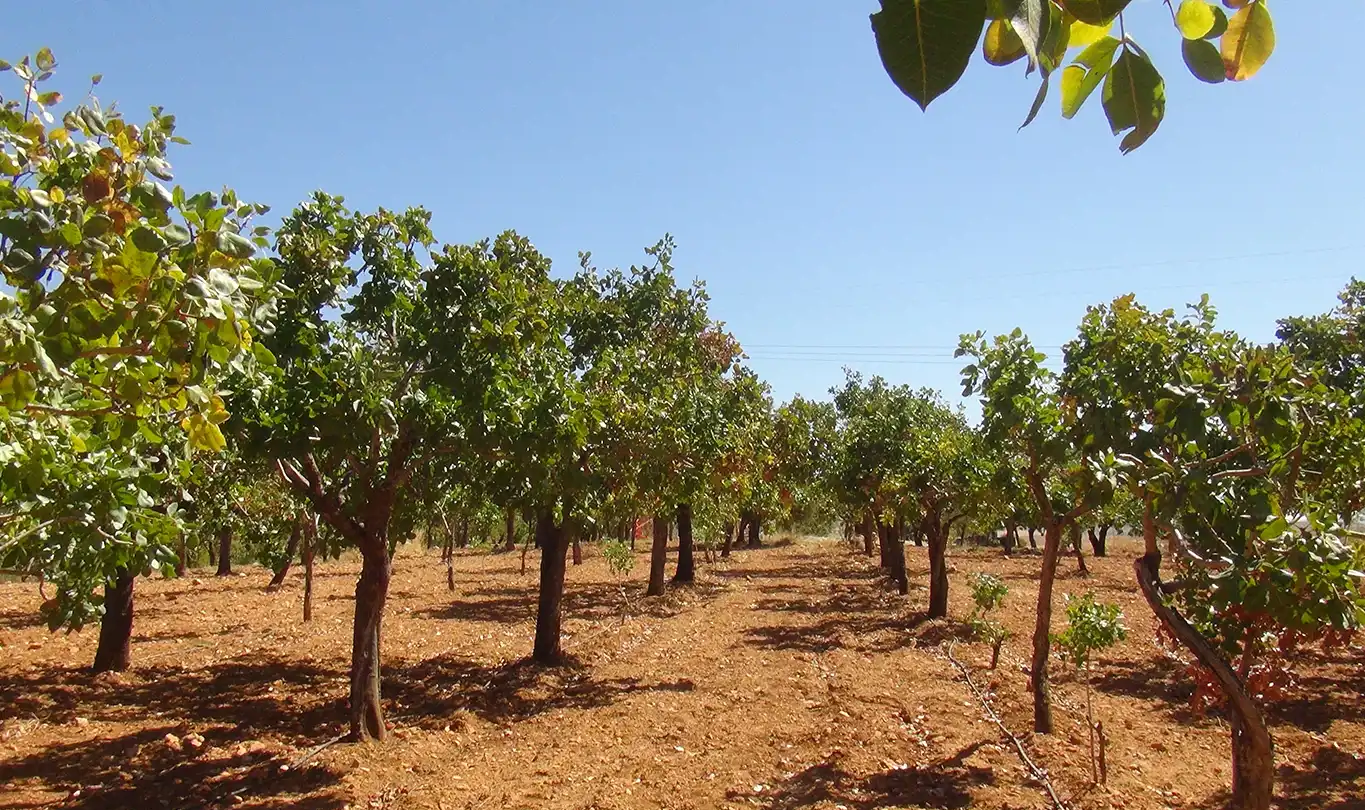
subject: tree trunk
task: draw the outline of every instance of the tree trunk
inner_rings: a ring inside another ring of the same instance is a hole
[[[1084,558],[1079,524],[1073,522],[1069,530],[1070,542],[1078,563],[1078,571],[1081,576],[1089,576],[1089,571]]]
[[[532,660],[545,665],[555,665],[562,662],[561,640],[562,600],[564,588],[568,545],[565,526],[555,524],[552,510],[544,507],[536,514],[535,533],[540,541],[541,553],[538,607],[534,646]]]
[[[1228,663],[1209,642],[1174,609],[1168,606],[1163,598],[1160,571],[1161,555],[1152,536],[1148,543],[1147,553],[1135,561],[1135,572],[1144,597],[1158,619],[1214,676],[1226,697],[1231,715],[1232,771],[1232,795],[1230,806],[1239,810],[1266,810],[1270,807],[1274,781],[1273,744],[1261,710],[1247,692],[1241,680]]]
[[[749,527],[748,548],[755,549],[761,547],[761,519],[757,514],[753,514],[750,518]]]
[[[380,692],[381,623],[392,571],[386,539],[382,536],[368,536],[362,551],[362,571],[356,586],[352,656],[350,676],[350,734],[353,741],[384,740],[387,733],[383,717]]]
[[[903,544],[906,540],[905,523],[905,518],[898,515],[896,523],[896,536],[899,543]],[[913,538],[914,542],[917,547],[923,547],[924,543],[924,534],[917,529],[913,534]]]
[[[221,577],[232,576],[231,559],[233,535],[231,529],[227,527],[221,527],[218,534],[218,560],[216,576]]]
[[[890,579],[896,586],[898,593],[902,595],[908,594],[908,578],[904,553],[904,546],[900,531],[901,521],[898,519],[892,523],[882,525],[883,542],[886,552]]]
[[[1003,550],[1006,555],[1012,554],[1017,542],[1017,537],[1007,530],[1000,538],[1001,545]]]
[[[304,567],[303,621],[309,623],[312,619],[313,586],[314,580],[314,561],[316,549],[316,529],[306,532],[303,540],[302,559]]]
[[[1036,528],[1031,526],[1028,529],[1028,535],[1030,547],[1035,550],[1038,548],[1035,536]]]
[[[188,551],[187,540],[183,533],[182,533],[178,543],[177,554],[177,559],[175,571],[177,577],[183,577],[187,574],[188,568]]]
[[[729,558],[737,528],[740,532],[741,523],[731,522],[724,525],[725,535],[720,556],[723,558]]]
[[[506,511],[505,522],[505,535],[503,547],[503,551],[510,552],[515,550],[515,511],[509,506]]]
[[[930,587],[928,617],[933,618],[947,617],[948,611],[949,581],[946,560],[947,532],[931,524],[926,533],[929,539]]]
[[[1048,663],[1050,647],[1050,627],[1052,611],[1052,596],[1060,551],[1062,524],[1054,518],[1044,529],[1043,563],[1040,576],[1038,600],[1031,666],[1031,680],[1034,708],[1034,732],[1052,734],[1054,725],[1051,712],[1048,676]]]
[[[863,541],[865,556],[870,557],[874,555],[874,544],[875,524],[874,519],[870,513],[862,520],[861,530]]]
[[[1107,535],[1111,528],[1108,524],[1100,527],[1098,535],[1098,547],[1094,548],[1095,556],[1099,557],[1103,557],[1107,556]]]
[[[207,552],[210,566],[217,566],[217,556],[214,541],[210,539],[205,545]]]
[[[1093,552],[1096,557],[1101,557],[1105,556],[1105,544],[1103,539],[1097,533],[1094,527],[1087,528],[1087,536]]]
[[[692,584],[695,580],[693,528],[692,523],[692,507],[685,503],[677,505],[676,516],[676,521],[678,533],[679,547],[677,568],[672,581],[676,584]]]
[[[669,529],[667,519],[656,515],[653,519],[653,541],[651,549],[650,574],[646,596],[656,596],[664,594],[666,571],[666,558]]]
[[[104,614],[101,620],[98,644],[92,669],[96,673],[126,671],[130,666],[130,647],[133,618],[133,594],[135,578],[133,573],[126,568],[119,570],[114,578],[104,585]]]
[[[573,534],[571,545],[572,547],[572,564],[576,566],[582,564],[582,555],[580,539],[577,533]]]
[[[293,560],[299,551],[303,516],[301,512],[294,520],[289,539],[287,545],[283,564],[275,572],[267,587],[272,590],[282,586],[292,565]]]
[[[883,569],[890,570],[891,566],[889,527],[884,521],[878,519],[876,523],[876,530],[878,539],[879,561],[879,567]]]

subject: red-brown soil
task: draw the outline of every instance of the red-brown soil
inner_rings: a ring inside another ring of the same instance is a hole
[[[1132,547],[1121,543],[1082,580],[1067,559],[1057,588],[1059,629],[1063,594],[1089,590],[1124,607],[1130,638],[1094,665],[1095,705],[1109,736],[1107,788],[1090,786],[1082,683],[1055,663],[1058,734],[1034,738],[1024,665],[1034,610],[1037,557],[983,549],[951,551],[953,617],[968,614],[967,573],[988,570],[1008,580],[1005,620],[1014,632],[997,671],[984,670],[990,652],[955,621],[923,621],[927,564],[921,549],[910,546],[912,593],[903,599],[887,593],[873,562],[832,541],[805,541],[737,554],[729,563],[701,566],[699,584],[654,601],[639,598],[648,564],[642,554],[625,591],[594,553],[569,573],[565,646],[578,664],[548,671],[520,663],[532,643],[536,559],[522,576],[516,556],[473,553],[458,557],[453,594],[435,557],[400,549],[384,629],[384,693],[394,734],[384,745],[336,744],[306,756],[342,730],[355,564],[344,561],[319,565],[314,622],[301,623],[301,573],[276,593],[263,590],[269,575],[257,567],[223,580],[202,571],[188,579],[138,582],[133,670],[117,677],[86,675],[97,633],[51,634],[38,623],[35,585],[0,584],[0,807],[121,808],[719,808],[1039,808],[1051,806],[943,653],[949,642],[1071,808],[1221,808],[1229,775],[1227,723],[1187,709],[1192,683],[1153,643],[1152,619],[1132,586]],[[1281,808],[1365,808],[1365,654],[1356,647],[1302,658],[1299,693],[1272,712]]]

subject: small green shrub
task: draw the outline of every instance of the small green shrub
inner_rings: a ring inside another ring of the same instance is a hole
[[[633,567],[635,560],[635,556],[628,543],[613,539],[605,542],[602,547],[602,553],[612,574],[625,575],[629,573]]]
[[[975,606],[968,620],[969,626],[977,639],[990,644],[992,648],[991,670],[998,666],[998,661],[1002,645],[1010,636],[1009,630],[1000,623],[989,616],[990,612],[997,610],[1003,605],[1003,601],[1008,592],[1008,586],[999,578],[989,574],[979,573],[972,575],[969,579]]]

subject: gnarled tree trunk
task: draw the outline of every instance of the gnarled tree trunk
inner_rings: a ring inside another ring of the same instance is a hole
[[[685,503],[677,506],[676,517],[679,545],[677,568],[672,581],[676,584],[692,584],[695,579],[694,550],[692,518],[692,507]]]
[[[904,553],[904,544],[901,535],[902,522],[898,519],[891,523],[882,525],[881,530],[886,551],[890,579],[896,586],[898,593],[902,595],[908,594],[908,578]]]
[[[667,544],[669,535],[668,521],[665,517],[656,515],[652,520],[653,538],[650,562],[650,576],[646,592],[646,596],[655,596],[662,595],[665,590]]]
[[[1044,546],[1031,665],[1031,684],[1034,708],[1034,732],[1052,734],[1054,726],[1051,711],[1048,672],[1053,589],[1058,563],[1063,525],[1059,519],[1053,519],[1044,528]]]
[[[569,544],[565,525],[555,525],[552,509],[544,508],[537,512],[534,530],[539,540],[541,551],[539,593],[537,619],[532,659],[540,664],[551,665],[562,663],[561,638],[562,606],[568,548]]]
[[[92,668],[94,672],[125,672],[130,666],[130,645],[133,620],[133,598],[135,575],[127,568],[119,570],[115,577],[104,585],[104,614],[101,620],[98,644]]]
[[[230,527],[221,527],[218,533],[218,559],[216,577],[232,576],[231,561],[233,534]]]

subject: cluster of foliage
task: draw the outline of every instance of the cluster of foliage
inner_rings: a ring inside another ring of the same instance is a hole
[[[1133,0],[881,0],[881,10],[871,16],[877,47],[887,73],[899,89],[923,109],[959,82],[980,42],[983,59],[993,66],[1007,66],[1025,59],[1027,75],[1038,71],[1042,81],[1022,126],[1032,123],[1046,101],[1054,75],[1060,70],[1060,105],[1063,118],[1071,119],[1101,84],[1103,109],[1113,134],[1124,134],[1119,147],[1124,154],[1138,148],[1154,134],[1165,116],[1166,81],[1146,50],[1127,31],[1124,14]],[[1275,31],[1267,0],[1222,0],[1231,13],[1206,0],[1165,0],[1186,67],[1197,80],[1212,84],[1250,79],[1268,62],[1275,45]]]
[[[991,645],[992,653],[990,668],[995,669],[998,665],[1001,648],[1010,635],[1009,629],[990,615],[1002,607],[1009,587],[1000,578],[984,573],[975,573],[969,579],[974,607],[968,619],[968,623],[975,638]]]
[[[1088,592],[1077,598],[1066,597],[1067,626],[1064,631],[1053,636],[1053,643],[1067,660],[1079,670],[1086,669],[1094,653],[1107,649],[1124,640],[1127,634],[1120,608],[1116,605],[1096,602],[1093,593]]]

